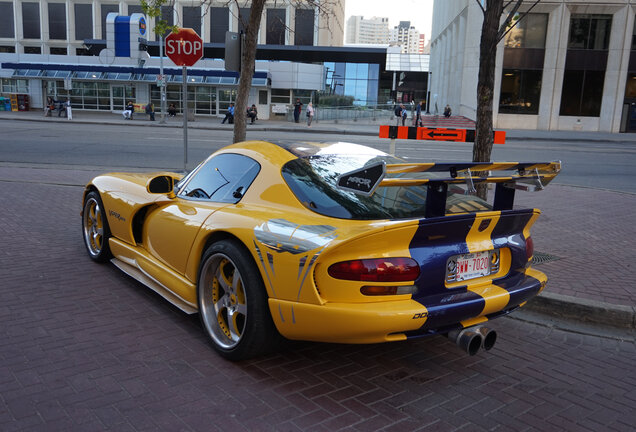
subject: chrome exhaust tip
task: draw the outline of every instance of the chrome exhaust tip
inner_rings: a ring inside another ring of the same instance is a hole
[[[497,338],[497,333],[495,330],[485,327],[479,327],[476,331],[481,334],[483,342],[481,347],[486,351],[487,351],[493,348],[496,342]]]
[[[476,355],[483,343],[483,337],[481,333],[475,329],[467,328],[468,329],[454,330],[448,333],[447,336],[451,341],[455,342],[458,347],[471,356]]]

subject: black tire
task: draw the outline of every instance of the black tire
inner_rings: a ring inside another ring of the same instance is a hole
[[[109,247],[109,239],[111,235],[104,207],[101,199],[99,195],[96,191],[90,191],[85,197],[83,205],[82,220],[82,230],[84,242],[90,258],[97,262],[107,262],[113,257]]]
[[[230,240],[223,240],[212,244],[205,252],[200,263],[197,291],[199,314],[203,328],[216,351],[225,358],[234,361],[242,360],[262,355],[277,349],[282,338],[276,329],[269,311],[266,290],[257,268],[252,258],[238,242]]]

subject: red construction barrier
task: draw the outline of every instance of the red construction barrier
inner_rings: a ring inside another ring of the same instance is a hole
[[[475,142],[475,129],[431,128],[407,126],[394,126],[382,125],[379,130],[379,138],[402,139],[431,140],[440,141],[471,142]],[[505,144],[505,131],[493,131],[494,144]]]

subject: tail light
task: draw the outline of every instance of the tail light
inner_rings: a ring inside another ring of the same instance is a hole
[[[420,275],[420,268],[416,261],[410,258],[380,258],[378,259],[368,259],[345,261],[331,265],[328,270],[328,274],[333,278],[347,280],[375,282],[396,282],[413,281]]]
[[[526,240],[526,255],[529,262],[532,259],[534,251],[534,245],[533,241],[531,237],[528,237]]]

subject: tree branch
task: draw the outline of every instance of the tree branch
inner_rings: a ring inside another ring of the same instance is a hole
[[[482,13],[486,14],[485,13],[485,10],[480,0],[475,0],[482,11]]]
[[[517,0],[518,2],[513,9],[508,15],[506,19],[500,28],[497,35],[497,42],[499,42],[527,15],[531,12],[534,7],[540,2],[540,0],[536,0],[532,6],[525,12],[521,15],[519,19],[510,26],[509,27],[510,22],[521,5],[522,0]]]

